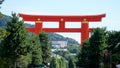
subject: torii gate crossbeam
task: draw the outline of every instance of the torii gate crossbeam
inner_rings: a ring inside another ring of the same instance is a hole
[[[72,16],[58,15],[31,15],[19,13],[19,16],[22,17],[24,21],[34,21],[35,23],[35,27],[33,28],[26,28],[28,31],[33,32],[37,35],[38,33],[39,35],[39,32],[43,30],[43,31],[50,32],[81,32],[81,43],[82,43],[87,39],[89,38],[89,32],[93,31],[92,30],[92,28],[89,28],[89,22],[99,22],[103,19],[102,18],[106,16],[105,14],[94,15],[90,15],[76,16]],[[43,28],[42,25],[43,22],[59,22],[59,28]],[[81,22],[81,28],[65,28],[65,22]]]

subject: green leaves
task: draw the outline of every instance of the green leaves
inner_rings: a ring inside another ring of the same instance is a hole
[[[50,68],[68,68],[68,64],[64,58],[62,58],[52,57],[50,64]],[[73,67],[73,66],[72,65],[72,67]]]
[[[27,55],[27,49],[28,43],[27,45],[28,41],[27,43],[28,39],[28,34],[26,30],[25,29],[23,22],[19,20],[19,17],[14,13],[13,12],[11,21],[8,22],[7,26],[6,31],[10,33],[5,39],[4,37],[4,39],[1,44],[2,44],[2,48],[0,48],[4,51],[3,52],[2,56],[8,58],[10,58],[10,60],[11,58],[13,65],[15,61],[16,63],[16,61],[19,57],[20,56],[22,55],[25,56]]]
[[[58,59],[56,57],[52,57],[52,59],[50,63],[50,68],[59,68],[59,66]]]
[[[104,52],[103,54],[104,50],[103,50],[106,46],[106,39],[105,30],[104,29],[96,28],[98,29],[94,29],[96,30],[94,31],[92,36],[91,37],[89,41],[90,41],[90,57],[89,55],[90,63],[91,68],[94,64],[94,67],[98,67],[99,66],[99,62],[100,63],[104,60],[102,59]],[[94,61],[94,62],[93,63],[93,61]]]
[[[50,59],[51,56],[51,53],[50,42],[48,34],[44,32],[41,32],[39,35],[39,37],[42,49],[42,54],[43,62],[45,65],[50,62],[51,57]]]
[[[31,37],[29,43],[30,41],[30,46],[28,46],[32,48],[30,48],[30,52],[32,55],[31,54],[32,60],[32,64],[42,64],[42,51],[40,43],[39,38],[38,36],[33,36]]]
[[[107,47],[106,42],[106,34],[104,33],[106,33],[104,29],[98,28],[93,31],[91,36],[90,39],[83,43],[83,47],[81,48],[81,52],[78,56],[78,61],[79,59],[78,64],[78,65],[86,68],[88,67],[93,68],[98,68],[100,63],[104,60],[103,59],[104,49]]]
[[[68,62],[68,67],[71,68],[76,68],[76,66],[72,58],[70,58]]]
[[[0,39],[2,39],[8,36],[9,34],[10,33],[5,30],[1,28],[0,29]]]

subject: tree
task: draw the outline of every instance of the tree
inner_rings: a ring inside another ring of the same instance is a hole
[[[59,61],[59,68],[67,68],[68,65],[65,59],[61,57],[58,61]]]
[[[52,57],[52,59],[50,63],[50,68],[68,68],[68,64],[65,59],[61,57],[62,58]]]
[[[0,29],[0,39],[2,39],[6,37],[8,37],[6,36],[10,34],[5,30],[1,28]]]
[[[50,68],[59,68],[59,66],[58,59],[56,57],[52,57],[52,59],[50,63]]]
[[[10,22],[8,22],[6,30],[7,31],[10,33],[2,42],[2,46],[3,44],[2,48],[3,54],[2,52],[2,57],[4,57],[10,59],[10,62],[9,63],[12,63],[12,66],[13,64],[15,68],[16,67],[16,63],[17,59],[18,59],[24,56],[27,56],[27,48],[28,44],[27,46],[28,41],[27,43],[28,35],[28,34],[26,30],[25,31],[25,26],[23,25],[23,21],[20,21],[18,16],[14,13],[12,14],[12,18]],[[10,65],[8,64],[10,67],[11,65],[11,64]]]
[[[0,18],[4,16],[3,15],[0,11]],[[4,0],[0,0],[0,5],[2,4]],[[1,10],[1,6],[0,7]]]
[[[39,35],[39,37],[42,49],[42,54],[43,64],[48,65],[48,64],[50,61],[51,57],[51,53],[50,42],[48,34],[42,31]]]
[[[74,45],[76,44],[72,45],[68,45],[67,48],[70,53],[78,53],[79,51],[79,45]]]
[[[86,40],[82,45],[82,47],[80,51],[77,56],[78,60],[77,62],[77,66],[87,68],[89,67],[89,54],[90,48],[89,50],[90,45],[89,44],[89,40]]]
[[[114,50],[113,49],[119,42],[120,44],[120,31],[111,31],[113,32],[108,32],[107,42],[108,46],[108,50],[111,51],[109,50],[113,50],[113,51],[113,53],[115,53],[120,52],[120,50],[119,52],[120,47],[119,47],[115,49]]]
[[[105,49],[107,47],[106,42],[106,38],[105,40],[106,36],[105,38],[106,32],[105,34],[105,29],[102,29],[98,28],[94,30],[91,37],[89,41],[90,42],[90,46],[89,50],[90,48],[89,53],[90,54],[89,57],[90,62],[88,63],[90,63],[90,67],[93,68],[99,68],[99,64],[103,61],[104,47]]]
[[[42,54],[41,47],[40,43],[39,38],[38,36],[33,36],[31,37],[29,43],[30,41],[30,45],[29,50],[32,55],[32,64],[33,64],[37,65],[42,64]]]
[[[72,58],[70,58],[68,62],[68,68],[76,68],[76,66]]]
[[[57,52],[57,50],[52,53],[59,55],[63,57],[67,60],[69,60],[70,55],[71,56],[69,51],[58,50]]]
[[[8,59],[4,58],[1,57],[3,52],[2,49],[3,51],[2,46],[3,48],[1,41],[5,39],[4,38],[8,36],[10,34],[4,29],[0,28],[0,68],[8,67],[6,65],[8,64],[4,61],[8,61],[6,60]]]
[[[120,45],[116,48],[115,48],[118,43],[120,43],[120,31],[112,31],[110,32],[109,30],[108,34],[107,39],[108,48],[107,49],[110,54],[110,50],[112,54],[111,57],[112,55],[112,59],[113,65],[111,66],[118,64],[120,64]]]

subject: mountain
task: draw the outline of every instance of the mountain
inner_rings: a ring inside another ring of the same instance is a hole
[[[56,41],[60,40],[58,41],[64,41],[62,40],[67,41],[68,41],[68,45],[75,45],[73,44],[78,45],[80,44],[75,40],[71,38],[65,37],[61,35],[54,33],[48,33],[48,34],[50,38],[50,40]],[[0,27],[5,28],[6,28],[6,24],[11,20],[11,17],[6,15],[3,15],[2,19],[1,17],[0,20]],[[28,27],[34,27],[34,25],[29,24],[25,23],[25,26]]]
[[[61,35],[54,33],[48,33],[50,37],[50,40],[55,41],[62,41],[60,40],[65,41],[69,42],[68,43],[68,45],[75,45],[73,44],[78,45],[80,44],[75,40],[71,38],[65,37]]]
[[[0,27],[5,28],[6,28],[6,24],[11,20],[11,17],[6,15],[3,15],[0,19]]]
[[[6,28],[6,24],[11,20],[11,17],[6,15],[2,15],[4,16],[0,18],[0,27],[5,28]],[[34,25],[29,24],[25,23],[25,26],[30,27],[34,27]]]

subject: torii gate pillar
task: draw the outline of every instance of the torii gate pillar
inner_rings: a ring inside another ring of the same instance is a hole
[[[40,31],[42,31],[42,20],[41,22],[39,18],[38,21],[35,21],[35,32],[34,32],[36,35],[39,34]]]
[[[89,25],[87,20],[85,18],[84,20],[81,24],[81,43],[82,43],[87,39],[89,38]],[[90,33],[92,31],[91,29]]]

